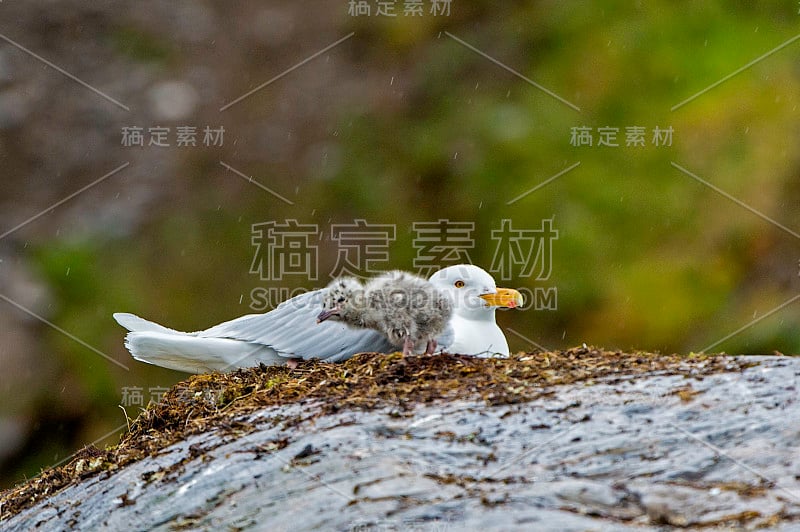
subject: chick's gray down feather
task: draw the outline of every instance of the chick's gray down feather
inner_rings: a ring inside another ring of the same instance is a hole
[[[425,279],[402,271],[391,271],[376,278],[367,283],[365,290],[368,303],[368,321],[377,322],[379,332],[384,332],[393,344],[400,345],[406,338],[410,338],[415,346],[436,338],[443,332],[452,315],[452,306],[448,298]]]
[[[402,271],[390,271],[371,280],[362,288],[361,284],[353,278],[348,277],[335,280],[326,288],[327,292],[323,300],[322,319],[333,318],[356,328],[366,328],[381,332],[393,345],[400,347],[409,342],[417,349],[427,350],[429,342],[437,341],[441,345],[447,345],[449,324],[452,314],[452,305],[447,296],[425,279]]]

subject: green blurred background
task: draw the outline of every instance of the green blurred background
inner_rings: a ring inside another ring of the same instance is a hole
[[[800,42],[791,43],[677,109],[673,107],[791,39],[800,31],[800,5],[795,1],[612,1],[452,2],[450,16],[410,16],[375,16],[350,17],[346,0],[329,1],[259,2],[55,2],[46,15],[30,3],[0,3],[0,33],[122,102],[127,111],[74,82],[3,39],[0,43],[0,234],[46,210],[46,214],[0,239],[0,398],[0,481],[5,487],[64,458],[87,442],[114,443],[124,424],[123,395],[138,386],[147,402],[152,387],[168,387],[186,375],[134,362],[122,346],[124,331],[111,320],[112,312],[129,311],[181,330],[197,330],[250,312],[250,293],[259,287],[320,287],[336,262],[337,250],[329,235],[330,224],[358,220],[398,226],[386,267],[413,269],[413,223],[443,219],[475,222],[473,263],[489,268],[496,246],[489,236],[507,218],[519,229],[535,229],[551,217],[560,237],[553,245],[552,276],[544,282],[518,275],[504,284],[519,288],[557,287],[557,309],[501,313],[513,350],[556,349],[584,343],[614,348],[687,353],[713,345],[713,351],[753,354],[800,351],[797,304],[769,313],[800,293],[800,198],[800,110]],[[319,248],[319,280],[264,281],[250,271],[256,250],[251,241],[251,225],[289,219],[317,225],[325,233]],[[172,147],[126,147],[121,144],[121,127],[172,127]],[[175,147],[176,126],[225,127],[225,146]],[[620,128],[617,146],[571,146],[571,129],[578,126]],[[355,36],[224,111],[219,108],[352,32]],[[579,112],[460,44],[459,38],[579,107]],[[53,210],[47,208],[127,161],[131,165]],[[221,160],[294,202],[290,206],[220,165]],[[645,147],[625,147],[625,127],[646,127]],[[678,165],[778,223],[771,223],[672,165]],[[674,128],[672,146],[653,146],[654,127]],[[128,367],[124,370],[44,322],[42,318]],[[508,202],[578,162],[579,166],[516,202]],[[720,344],[721,339],[760,318],[765,318]],[[127,416],[136,417],[138,406],[127,405]]]

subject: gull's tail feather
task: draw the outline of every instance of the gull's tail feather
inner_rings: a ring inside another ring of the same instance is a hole
[[[112,315],[116,321],[123,327],[132,332],[155,332],[169,334],[178,334],[183,335],[187,334],[165,327],[153,322],[144,319],[129,313],[116,313]]]
[[[225,338],[199,337],[195,334],[176,331],[146,320],[132,314],[118,313],[113,316],[118,323],[130,331],[126,336],[125,345],[135,359],[144,362],[167,368],[190,373],[206,373],[216,371],[222,372],[241,367],[255,366],[261,363],[268,365],[282,365],[286,361],[274,349],[261,344]]]
[[[286,361],[272,349],[263,345],[223,338],[203,338],[184,334],[149,332],[132,332],[127,335],[125,345],[136,360],[180,371],[192,373],[206,373],[216,371],[222,372],[241,367],[253,366],[263,363],[267,365],[281,365]]]

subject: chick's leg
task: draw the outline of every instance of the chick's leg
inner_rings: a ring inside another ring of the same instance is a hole
[[[427,343],[427,347],[425,353],[427,355],[433,355],[437,347],[437,341],[434,339],[430,339]]]
[[[403,355],[410,355],[414,354],[413,349],[414,351],[414,343],[411,339],[410,337],[406,336],[406,337],[403,344]]]

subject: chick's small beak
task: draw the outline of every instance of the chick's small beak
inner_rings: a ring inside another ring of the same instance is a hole
[[[495,293],[484,294],[479,296],[491,306],[493,307],[510,308],[516,308],[522,306],[524,302],[522,294],[517,290],[505,288],[497,288]]]
[[[338,309],[330,309],[332,310],[327,310],[323,311],[317,316],[317,320],[316,320],[318,324],[324,321],[325,321],[333,316],[338,315],[339,313]]]

